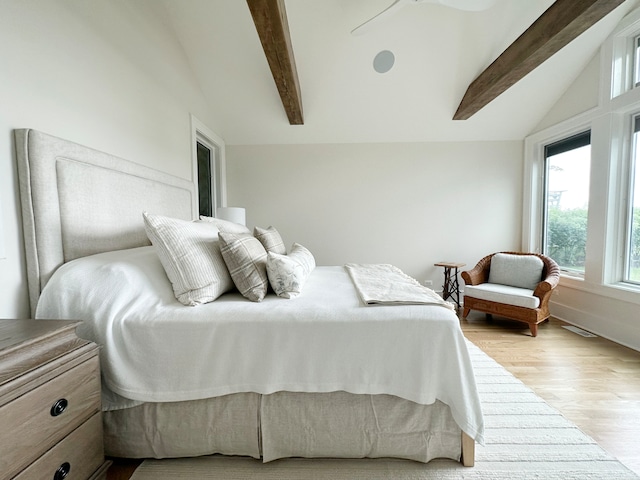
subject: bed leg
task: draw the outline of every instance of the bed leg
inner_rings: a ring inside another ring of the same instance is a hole
[[[462,432],[461,441],[461,463],[466,467],[473,467],[475,460],[475,441],[469,436],[464,432]]]

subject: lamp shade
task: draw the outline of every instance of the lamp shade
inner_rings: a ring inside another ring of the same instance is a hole
[[[243,225],[246,225],[246,218],[245,209],[241,207],[220,207],[216,209],[216,218],[236,223]]]

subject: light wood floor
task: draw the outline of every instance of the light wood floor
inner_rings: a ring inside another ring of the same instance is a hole
[[[603,448],[640,476],[640,353],[600,337],[586,338],[561,327],[566,324],[554,319],[539,326],[538,336],[534,338],[530,336],[527,325],[496,317],[488,322],[485,315],[472,311],[466,320],[460,320],[465,336],[532,389],[542,398],[600,444]]]
[[[466,320],[461,320],[462,329],[469,339],[532,389],[541,397],[598,442],[602,447],[640,476],[640,352],[629,349],[602,338],[586,338],[562,328],[563,323],[554,319],[539,326],[538,336],[534,338],[530,336],[527,325],[496,317],[489,322],[483,314],[472,312]],[[128,480],[138,463],[115,461],[108,474],[108,480]]]

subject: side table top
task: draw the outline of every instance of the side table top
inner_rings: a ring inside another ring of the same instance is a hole
[[[439,262],[434,264],[434,266],[446,267],[451,268],[459,268],[466,265],[465,263],[447,262]]]
[[[44,337],[69,332],[75,337],[75,328],[82,322],[73,320],[36,320],[0,319],[0,357],[23,344],[32,342]]]

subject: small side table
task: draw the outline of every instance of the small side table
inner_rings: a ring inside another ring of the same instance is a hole
[[[439,267],[444,267],[444,281],[442,295],[443,299],[446,300],[452,298],[459,309],[460,307],[460,294],[458,276],[458,268],[465,266],[465,263],[445,262],[440,262],[433,265]]]

